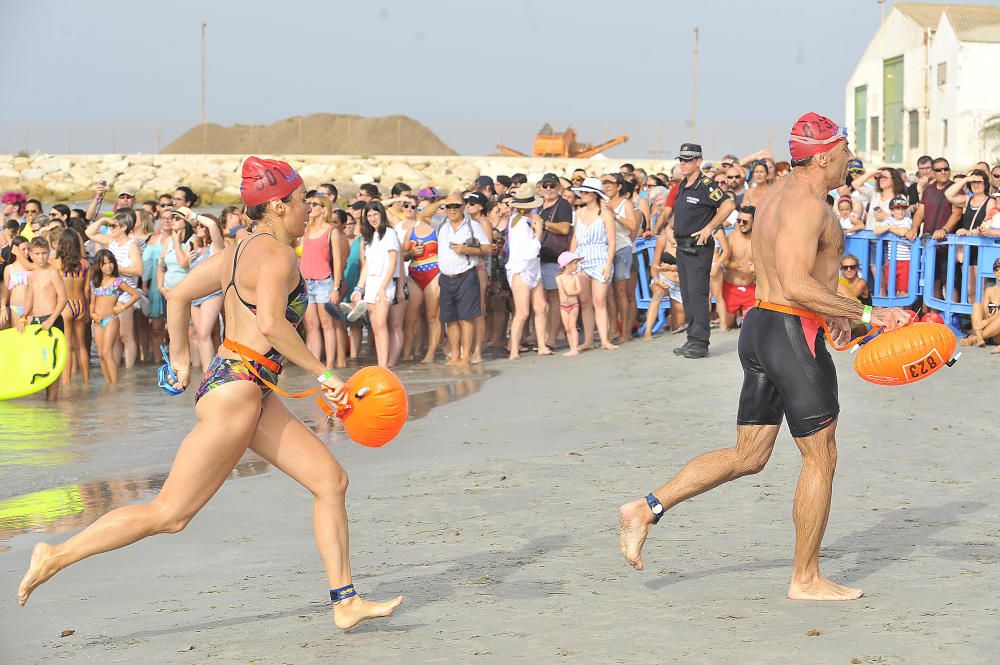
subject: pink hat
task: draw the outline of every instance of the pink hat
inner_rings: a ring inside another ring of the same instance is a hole
[[[563,251],[558,257],[557,262],[560,268],[564,267],[572,262],[577,260],[581,260],[583,257],[576,253],[568,251]]]

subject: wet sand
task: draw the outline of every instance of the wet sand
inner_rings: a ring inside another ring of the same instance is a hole
[[[994,396],[1000,357],[970,348],[956,367],[905,389],[871,386],[856,379],[847,354],[836,354],[841,380],[840,464],[822,562],[826,575],[866,591],[862,600],[838,605],[786,601],[793,532],[789,513],[800,458],[785,429],[767,469],[679,506],[655,527],[644,551],[645,571],[637,574],[619,557],[616,506],[649,491],[697,453],[732,442],[740,377],[735,333],[715,334],[711,359],[688,362],[669,353],[680,340],[669,336],[575,359],[530,357],[488,363],[485,370],[499,372],[461,400],[441,406],[407,425],[401,438],[380,450],[330,443],[351,475],[352,562],[359,591],[375,599],[404,594],[407,600],[394,617],[341,634],[332,625],[322,569],[310,532],[310,498],[296,483],[273,471],[228,483],[183,534],[159,537],[82,562],[38,589],[25,609],[17,607],[15,593],[33,541],[61,541],[67,535],[19,535],[0,559],[0,663],[96,662],[107,663],[324,663],[328,661],[402,663],[508,662],[522,656],[539,663],[988,663],[1000,649],[998,480]]]

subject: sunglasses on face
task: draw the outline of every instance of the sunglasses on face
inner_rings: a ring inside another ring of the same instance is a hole
[[[557,186],[553,183],[545,183],[540,185],[541,190],[542,189],[548,189],[548,190],[557,188],[555,187]]]
[[[934,166],[933,171],[937,173],[940,172],[950,172],[950,168],[948,167],[935,167]]]
[[[114,222],[112,222],[107,224],[108,228],[112,229],[115,228],[121,228],[121,224]]]
[[[737,175],[733,175],[731,176],[727,176],[727,179],[730,180],[737,180],[741,179],[741,176]]]
[[[445,209],[450,210],[457,210],[463,207],[463,204],[457,203],[451,203],[444,205]]]
[[[402,203],[402,209],[408,209],[414,208],[418,207],[414,204],[406,202]]]
[[[1000,172],[995,171],[991,173],[991,176],[995,178],[1000,178]]]
[[[743,225],[749,224],[753,221],[749,219],[738,219],[736,224]]]
[[[603,180],[601,181],[602,185],[618,185],[617,181],[611,180]]]
[[[582,183],[584,179],[584,178],[578,176],[572,178],[571,181],[575,183]]]
[[[118,196],[119,199],[129,199],[134,198],[132,195],[126,194],[123,193]]]
[[[682,157],[678,160],[682,163],[689,163],[695,161],[695,158],[684,158]]]
[[[858,266],[857,264],[849,264],[845,265],[841,264],[841,269],[845,271],[850,270],[857,270]]]

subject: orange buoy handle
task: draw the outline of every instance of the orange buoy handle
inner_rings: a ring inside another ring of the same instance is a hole
[[[329,417],[340,415],[340,411],[335,411],[323,396],[324,387],[322,386],[295,393],[289,393],[265,378],[255,369],[252,362],[256,362],[276,372],[280,371],[281,366],[252,349],[226,337],[223,342],[224,347],[238,354],[246,369],[264,385],[280,395],[288,398],[297,399],[317,395],[316,402],[320,409]]]
[[[834,342],[828,326],[824,317],[814,312],[785,305],[768,302],[759,299],[755,302],[755,306],[760,308],[805,318],[813,321],[824,330],[827,339],[831,347],[838,351],[846,351],[857,345],[866,343],[865,339],[871,334],[871,330],[863,335],[853,338],[845,346],[837,346]],[[880,326],[879,333],[883,330]]]

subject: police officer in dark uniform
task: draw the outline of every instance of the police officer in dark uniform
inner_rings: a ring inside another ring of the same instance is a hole
[[[687,343],[673,350],[675,354],[690,358],[702,358],[708,356],[709,336],[709,308],[710,274],[715,245],[712,235],[735,208],[734,201],[701,172],[702,150],[699,144],[683,143],[678,157],[682,177],[673,210],[673,228],[677,246],[676,256],[683,304],[687,322]]]

